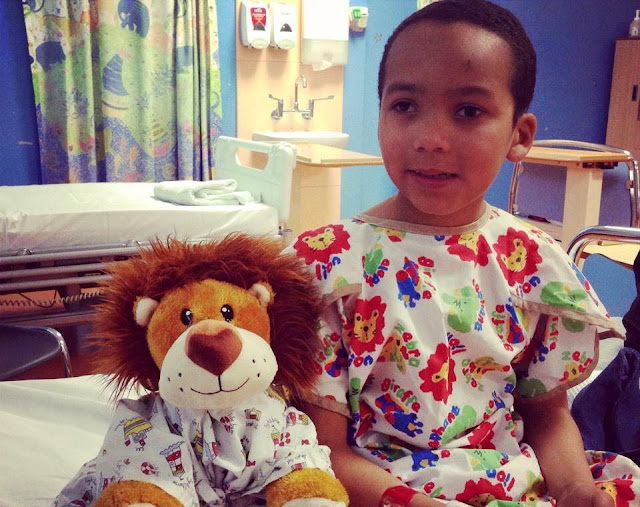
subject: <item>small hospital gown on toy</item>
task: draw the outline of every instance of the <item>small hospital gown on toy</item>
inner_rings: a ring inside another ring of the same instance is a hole
[[[286,405],[275,393],[269,391],[252,398],[227,414],[214,416],[209,411],[178,408],[164,401],[156,393],[137,400],[124,400],[119,403],[99,455],[83,466],[76,476],[56,499],[55,506],[90,505],[110,482],[133,479],[156,484],[187,506],[214,505],[246,505],[263,504],[263,491],[266,485],[296,469],[309,467],[318,468],[331,473],[328,448],[317,445],[315,427],[305,414]]]

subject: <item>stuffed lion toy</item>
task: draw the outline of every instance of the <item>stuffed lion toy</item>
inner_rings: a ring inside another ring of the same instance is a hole
[[[114,263],[99,306],[92,343],[96,351],[95,363],[97,372],[110,374],[119,397],[131,383],[141,385],[150,392],[139,399],[120,399],[99,455],[84,466],[56,499],[55,505],[138,506],[265,505],[279,507],[348,505],[347,493],[331,470],[328,447],[318,445],[312,420],[292,405],[308,397],[318,374],[315,359],[319,345],[315,332],[320,300],[304,267],[294,255],[282,253],[280,240],[235,234],[217,242],[193,244],[176,240],[156,241],[136,258]]]

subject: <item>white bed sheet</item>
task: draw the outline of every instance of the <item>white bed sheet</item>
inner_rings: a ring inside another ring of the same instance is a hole
[[[154,183],[72,183],[52,185],[0,186],[0,253],[13,254],[23,249],[40,252],[52,251],[77,247],[118,245],[136,241],[145,242],[156,237],[165,239],[170,235],[183,239],[196,240],[238,231],[254,234],[277,234],[279,223],[278,211],[274,207],[259,203],[251,203],[243,205],[201,206],[184,206],[158,200],[152,196]]]
[[[105,390],[105,376],[95,375],[51,380],[31,380],[0,383],[0,507],[33,507],[50,506],[55,497],[85,462],[91,459],[98,453],[112,416],[114,404],[110,402],[110,390]],[[139,397],[135,392],[129,392],[126,397]]]

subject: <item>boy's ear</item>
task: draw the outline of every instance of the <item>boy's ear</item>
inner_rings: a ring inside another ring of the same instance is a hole
[[[511,162],[517,162],[523,159],[527,154],[533,143],[537,126],[537,119],[535,115],[531,113],[523,113],[518,119],[514,128],[513,133],[512,143],[506,158]]]

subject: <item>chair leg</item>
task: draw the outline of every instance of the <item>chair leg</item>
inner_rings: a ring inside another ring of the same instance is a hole
[[[61,354],[63,359],[63,363],[66,377],[73,377],[71,362],[69,351],[66,343],[62,335],[56,330],[52,328],[48,328],[50,333],[55,336],[60,346]]]

